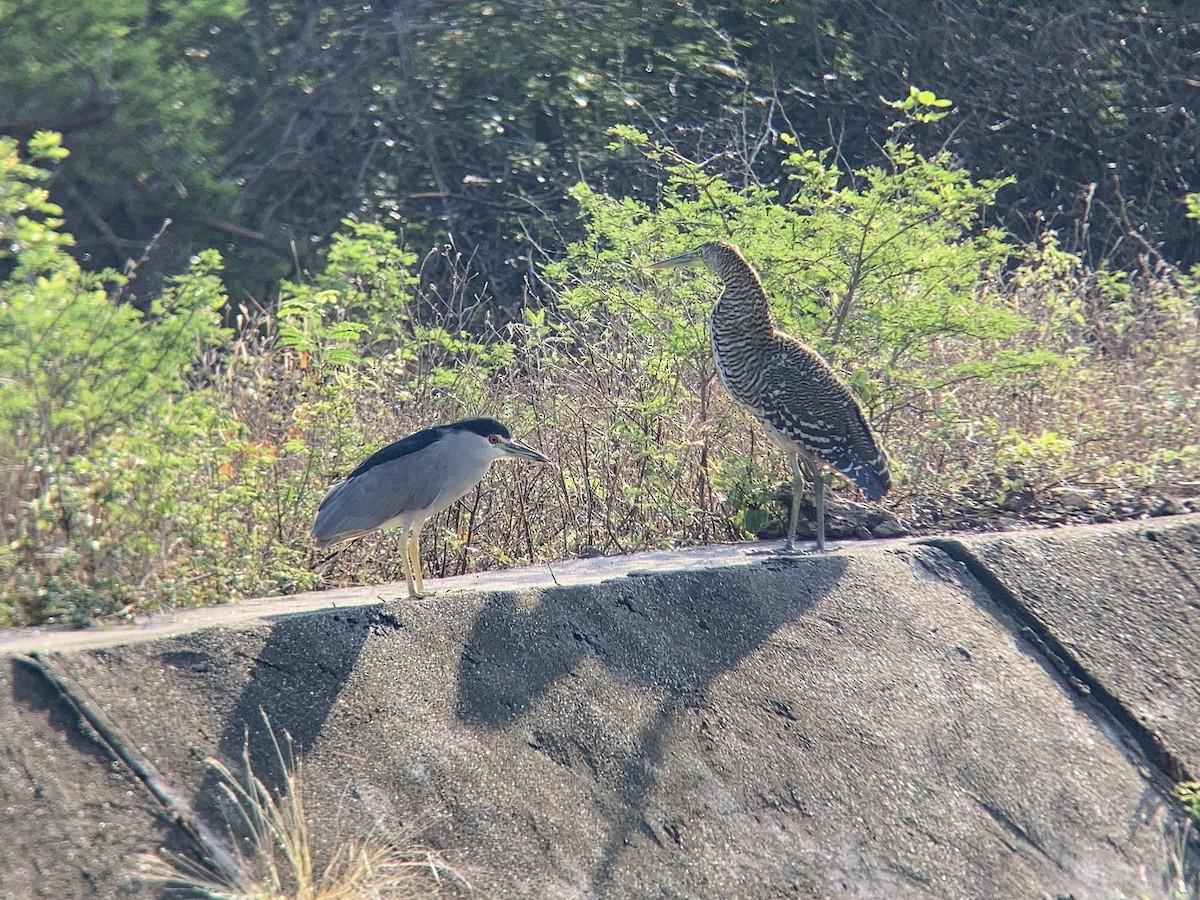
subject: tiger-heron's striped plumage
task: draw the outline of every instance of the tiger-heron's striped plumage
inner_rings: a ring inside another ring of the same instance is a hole
[[[822,462],[851,478],[871,501],[877,501],[891,488],[888,461],[853,394],[815,350],[777,329],[760,278],[734,245],[720,240],[707,242],[696,249],[648,266],[654,270],[702,262],[720,278],[725,287],[713,308],[710,321],[714,358],[722,381],[735,400],[761,422],[772,442],[789,456],[793,475],[793,494],[786,549],[793,552],[804,469],[813,487],[818,551],[825,550],[824,485],[819,468]]]

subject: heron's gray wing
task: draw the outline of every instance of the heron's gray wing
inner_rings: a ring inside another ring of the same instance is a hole
[[[764,385],[761,400],[763,420],[794,441],[799,447],[852,479],[870,500],[878,500],[891,487],[887,460],[855,399],[849,389],[814,351],[794,339],[777,334],[777,345],[764,369]]]
[[[377,462],[368,468],[361,466],[349,477],[331,488],[321,504],[313,527],[313,536],[322,546],[371,532],[400,517],[434,507],[438,501],[445,455],[437,444],[429,444],[414,452]]]
[[[424,429],[385,446],[371,455],[351,471],[347,478],[353,478],[379,465],[405,457],[418,455],[427,448],[438,443],[445,435],[448,429],[436,426]]]

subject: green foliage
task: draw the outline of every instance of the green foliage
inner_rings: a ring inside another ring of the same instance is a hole
[[[368,326],[341,318],[345,311],[339,304],[340,294],[333,290],[317,290],[309,286],[284,283],[279,309],[279,345],[300,353],[303,365],[307,365],[309,354],[316,354],[319,363],[335,366],[346,365],[360,358],[354,344]]]
[[[347,213],[405,221],[411,243],[424,248],[453,235],[486,275],[489,289],[515,313],[532,258],[575,237],[566,187],[580,177],[612,194],[651,199],[658,185],[639,157],[607,151],[605,131],[617,123],[670,142],[732,180],[776,184],[794,138],[835,134],[838,154],[853,169],[872,161],[890,123],[878,115],[879,97],[908,93],[890,102],[906,126],[926,125],[914,140],[927,154],[949,146],[974,173],[1020,172],[1020,184],[1001,194],[990,215],[1032,241],[1049,215],[1061,230],[1065,245],[1093,262],[1118,254],[1126,266],[1162,238],[1171,242],[1166,258],[1194,261],[1199,244],[1177,200],[1187,189],[1197,127],[1177,95],[1193,64],[1187,4],[1155,4],[1148,12],[1129,0],[1082,10],[1069,29],[1057,28],[1055,3],[934,5],[711,0],[707,3],[477,0],[409,0],[400,29],[388,4],[248,3],[243,0],[46,1],[5,4],[0,69],[0,131],[22,138],[38,128],[65,129],[74,153],[60,174],[63,203],[83,254],[119,269],[172,219],[152,266],[174,273],[199,246],[219,246],[236,296],[271,297],[285,271],[320,268],[328,234]]]
[[[566,258],[545,268],[561,317],[589,343],[589,352],[625,371],[654,397],[674,397],[717,443],[724,441],[738,422],[715,391],[706,317],[717,292],[707,271],[688,270],[670,280],[644,276],[635,265],[678,253],[712,237],[731,237],[759,270],[782,328],[810,342],[841,368],[879,421],[942,386],[978,379],[995,381],[1062,363],[1060,356],[1040,348],[1001,347],[1030,325],[1003,300],[983,289],[1013,252],[1003,233],[981,220],[1005,180],[973,181],[943,153],[929,159],[897,141],[885,145],[885,164],[847,172],[831,164],[829,154],[796,148],[786,160],[792,174],[784,190],[751,183],[736,186],[631,128],[616,128],[614,145],[639,153],[660,171],[664,189],[657,209],[630,198],[616,199],[581,184],[574,190],[589,232],[587,240],[570,246]],[[707,463],[716,490],[745,510],[767,491],[761,473],[745,484],[745,472],[727,472],[711,457]]]
[[[1187,218],[1200,223],[1200,192],[1186,194],[1184,198]],[[1200,262],[1191,266],[1190,275],[1187,279],[1187,283],[1192,291],[1200,293]]]
[[[49,171],[39,167],[37,163],[51,164],[66,158],[70,154],[61,144],[60,136],[51,132],[38,132],[28,143],[29,162],[21,161],[18,143],[10,138],[0,137],[0,224],[4,225],[0,244],[0,259],[16,259],[19,274],[32,278],[54,264],[61,248],[70,245],[70,237],[55,230],[62,225],[62,208],[50,201],[48,192],[35,184],[48,178]]]
[[[610,152],[658,183],[654,204],[587,181],[572,189],[584,237],[531,271],[542,279],[500,307],[452,242],[421,258],[389,227],[345,218],[321,268],[282,287],[277,305],[234,311],[225,329],[214,311],[230,307],[220,255],[204,250],[140,313],[123,300],[133,288],[119,272],[85,270],[67,254],[72,241],[45,189],[46,167],[66,155],[55,135],[38,134],[22,159],[14,142],[0,140],[0,252],[5,266],[0,298],[0,624],[90,620],[180,603],[203,603],[350,581],[377,582],[397,577],[398,537],[387,533],[316,555],[307,534],[326,487],[380,445],[419,428],[469,415],[493,414],[556,461],[555,466],[499,466],[482,487],[430,524],[423,541],[426,573],[435,576],[523,561],[738,538],[769,527],[783,512],[776,486],[788,476],[759,427],[730,405],[713,369],[707,319],[718,288],[705,270],[647,274],[642,265],[718,236],[733,239],[760,270],[781,326],[816,346],[842,371],[880,430],[898,476],[886,503],[906,511],[940,491],[966,491],[994,506],[1011,493],[1081,478],[1122,477],[1140,483],[1194,479],[1200,459],[1190,414],[1200,349],[1200,322],[1186,281],[1169,270],[1130,272],[1087,264],[1050,234],[1023,248],[989,225],[991,205],[1006,181],[972,180],[944,154],[925,155],[894,137],[876,165],[854,167],[783,134],[787,176],[764,183],[695,161],[630,124],[610,129]],[[946,107],[911,92],[912,111]]]
[[[44,121],[63,128],[79,118],[97,131],[82,130],[69,174],[92,189],[117,193],[136,185],[146,198],[166,191],[178,201],[203,209],[229,194],[232,186],[215,177],[210,161],[219,155],[222,129],[231,124],[228,93],[218,71],[206,64],[214,37],[244,14],[244,0],[166,0],[148,9],[145,0],[118,0],[102,4],[49,0],[32,4],[8,4],[3,14],[8,53],[0,76],[0,120],[21,128],[21,123]]]
[[[1177,799],[1181,802],[1195,824],[1200,825],[1200,781],[1182,781],[1175,785],[1174,793]]]
[[[518,429],[526,424],[524,411],[504,410],[514,392],[504,380],[516,354],[512,341],[472,339],[451,317],[417,317],[415,258],[386,228],[353,222],[333,241],[329,264],[307,284],[287,284],[276,316],[243,319],[236,335],[221,327],[215,311],[228,305],[218,254],[205,250],[142,314],[119,299],[126,280],[112,273],[85,274],[63,249],[71,240],[50,216],[56,209],[36,184],[46,173],[8,152],[2,192],[13,228],[14,275],[0,285],[0,377],[4,382],[0,445],[4,483],[0,549],[0,624],[86,621],[168,605],[210,602],[317,586],[308,529],[327,482],[379,446],[381,437],[492,408]],[[435,533],[434,549],[460,557],[441,564],[464,566],[480,530],[470,522]],[[365,557],[346,554],[352,577],[381,581],[394,554]],[[515,551],[497,543],[490,551],[494,559],[513,559]],[[38,143],[41,160],[57,155],[55,141]],[[404,408],[400,425],[385,414]],[[526,524],[525,545],[534,542]]]
[[[1200,192],[1192,193],[1185,196],[1185,203],[1187,211],[1187,218],[1195,220],[1200,220]]]
[[[1026,436],[1011,428],[1001,436],[997,443],[997,462],[1003,473],[1001,484],[1003,498],[1028,488],[1037,489],[1060,480],[1069,471],[1076,445],[1075,441],[1052,431]]]
[[[0,374],[8,386],[0,407],[0,428],[20,443],[35,435],[49,452],[66,457],[85,450],[91,442],[141,415],[160,398],[183,389],[187,368],[199,348],[216,345],[221,339],[217,311],[227,300],[219,287],[220,258],[207,251],[153,303],[145,316],[118,298],[126,279],[113,271],[86,274],[66,251],[71,236],[59,231],[58,209],[33,183],[47,173],[16,162],[12,141],[3,141],[0,151],[10,162],[0,174],[5,187],[0,212],[12,225],[6,253],[17,257],[13,273],[0,286]],[[44,137],[30,144],[34,160],[62,158],[61,149],[54,140]]]
[[[579,246],[569,263],[589,276],[607,258],[621,260],[677,252],[710,237],[729,235],[757,265],[784,327],[811,341],[834,358],[850,355],[891,382],[903,378],[910,359],[924,357],[938,340],[997,340],[1013,335],[1026,324],[1002,304],[976,295],[982,278],[1002,266],[1011,250],[1000,230],[983,226],[981,216],[1007,181],[985,180],[976,185],[943,154],[927,160],[909,146],[890,142],[885,148],[887,164],[844,173],[828,163],[828,154],[798,149],[786,158],[791,174],[786,194],[753,183],[739,188],[627,130],[616,130],[616,137],[641,149],[648,161],[662,167],[667,190],[657,211],[629,199],[613,200],[580,185],[575,192],[594,236]],[[692,274],[669,295],[655,297],[652,307],[658,316],[695,310],[707,276]],[[571,298],[586,297],[594,289],[590,284],[574,288]],[[598,281],[620,285],[622,276],[613,271]]]
[[[429,299],[420,293],[416,254],[404,248],[396,234],[381,225],[348,219],[343,222],[344,230],[333,237],[325,268],[309,283],[283,283],[278,316],[278,345],[298,354],[301,367],[323,373],[328,367],[369,366],[372,359],[380,359],[384,368],[403,375],[396,388],[396,399],[411,400],[432,390],[456,395],[467,409],[477,405],[482,399],[481,385],[512,364],[515,351],[511,341],[492,335],[479,336],[465,324],[472,314],[463,296],[444,298],[440,315],[422,311]]]
[[[949,115],[949,108],[953,106],[953,102],[945,98],[938,97],[934,92],[910,86],[908,96],[898,101],[885,101],[888,106],[904,113],[905,121],[891,126],[894,131],[911,123],[920,124],[930,124],[938,121]]]
[[[342,224],[345,230],[332,238],[325,269],[314,281],[316,289],[337,292],[342,313],[362,326],[371,335],[372,342],[391,345],[408,337],[414,317],[414,296],[418,281],[413,269],[418,261],[418,255],[403,247],[393,232],[379,224],[345,219]]]
[[[0,212],[14,269],[0,284],[0,456],[6,462],[0,573],[4,586],[0,622],[86,619],[121,608],[151,573],[130,568],[128,562],[162,554],[153,530],[177,514],[182,476],[208,438],[208,427],[229,423],[206,406],[203,391],[190,391],[198,357],[226,340],[217,312],[227,301],[220,279],[221,258],[206,250],[141,313],[119,297],[127,279],[111,271],[85,273],[67,252],[72,238],[61,230],[56,207],[36,184],[48,175],[39,165],[64,157],[55,135],[39,135],[29,146],[30,163],[22,163],[12,141],[0,139]]]

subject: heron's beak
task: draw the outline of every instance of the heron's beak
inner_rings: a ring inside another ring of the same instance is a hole
[[[701,260],[702,255],[701,250],[699,248],[656,262],[644,267],[648,270],[657,270],[685,266]]]
[[[507,454],[514,458],[544,463],[550,462],[549,458],[537,450],[511,439],[504,444],[504,448]]]

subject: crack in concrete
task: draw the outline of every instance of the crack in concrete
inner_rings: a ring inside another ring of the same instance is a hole
[[[81,731],[107,751],[111,757],[121,762],[158,802],[171,820],[185,832],[199,851],[224,872],[233,872],[239,870],[235,858],[225,849],[224,845],[194,812],[187,800],[174,790],[171,779],[163,775],[150,760],[135,750],[105,713],[74,689],[67,676],[41,655],[11,654],[13,658],[44,682],[77,715]]]
[[[1059,869],[1063,869],[1063,864],[1050,853],[1021,825],[997,806],[968,791],[967,795],[979,806],[982,811],[1000,827],[1014,838],[1028,846],[1040,854]]]
[[[928,538],[918,542],[939,550],[965,567],[966,571],[987,593],[992,601],[1017,624],[1017,631],[1031,646],[1037,655],[1083,698],[1093,700],[1093,708],[1108,719],[1109,724],[1139,750],[1146,764],[1162,781],[1169,795],[1171,786],[1180,781],[1193,779],[1182,760],[1175,756],[1149,728],[1127,707],[1060,642],[1047,625],[1022,602],[1017,594],[1006,586],[989,567],[964,544],[956,540],[943,538]]]

